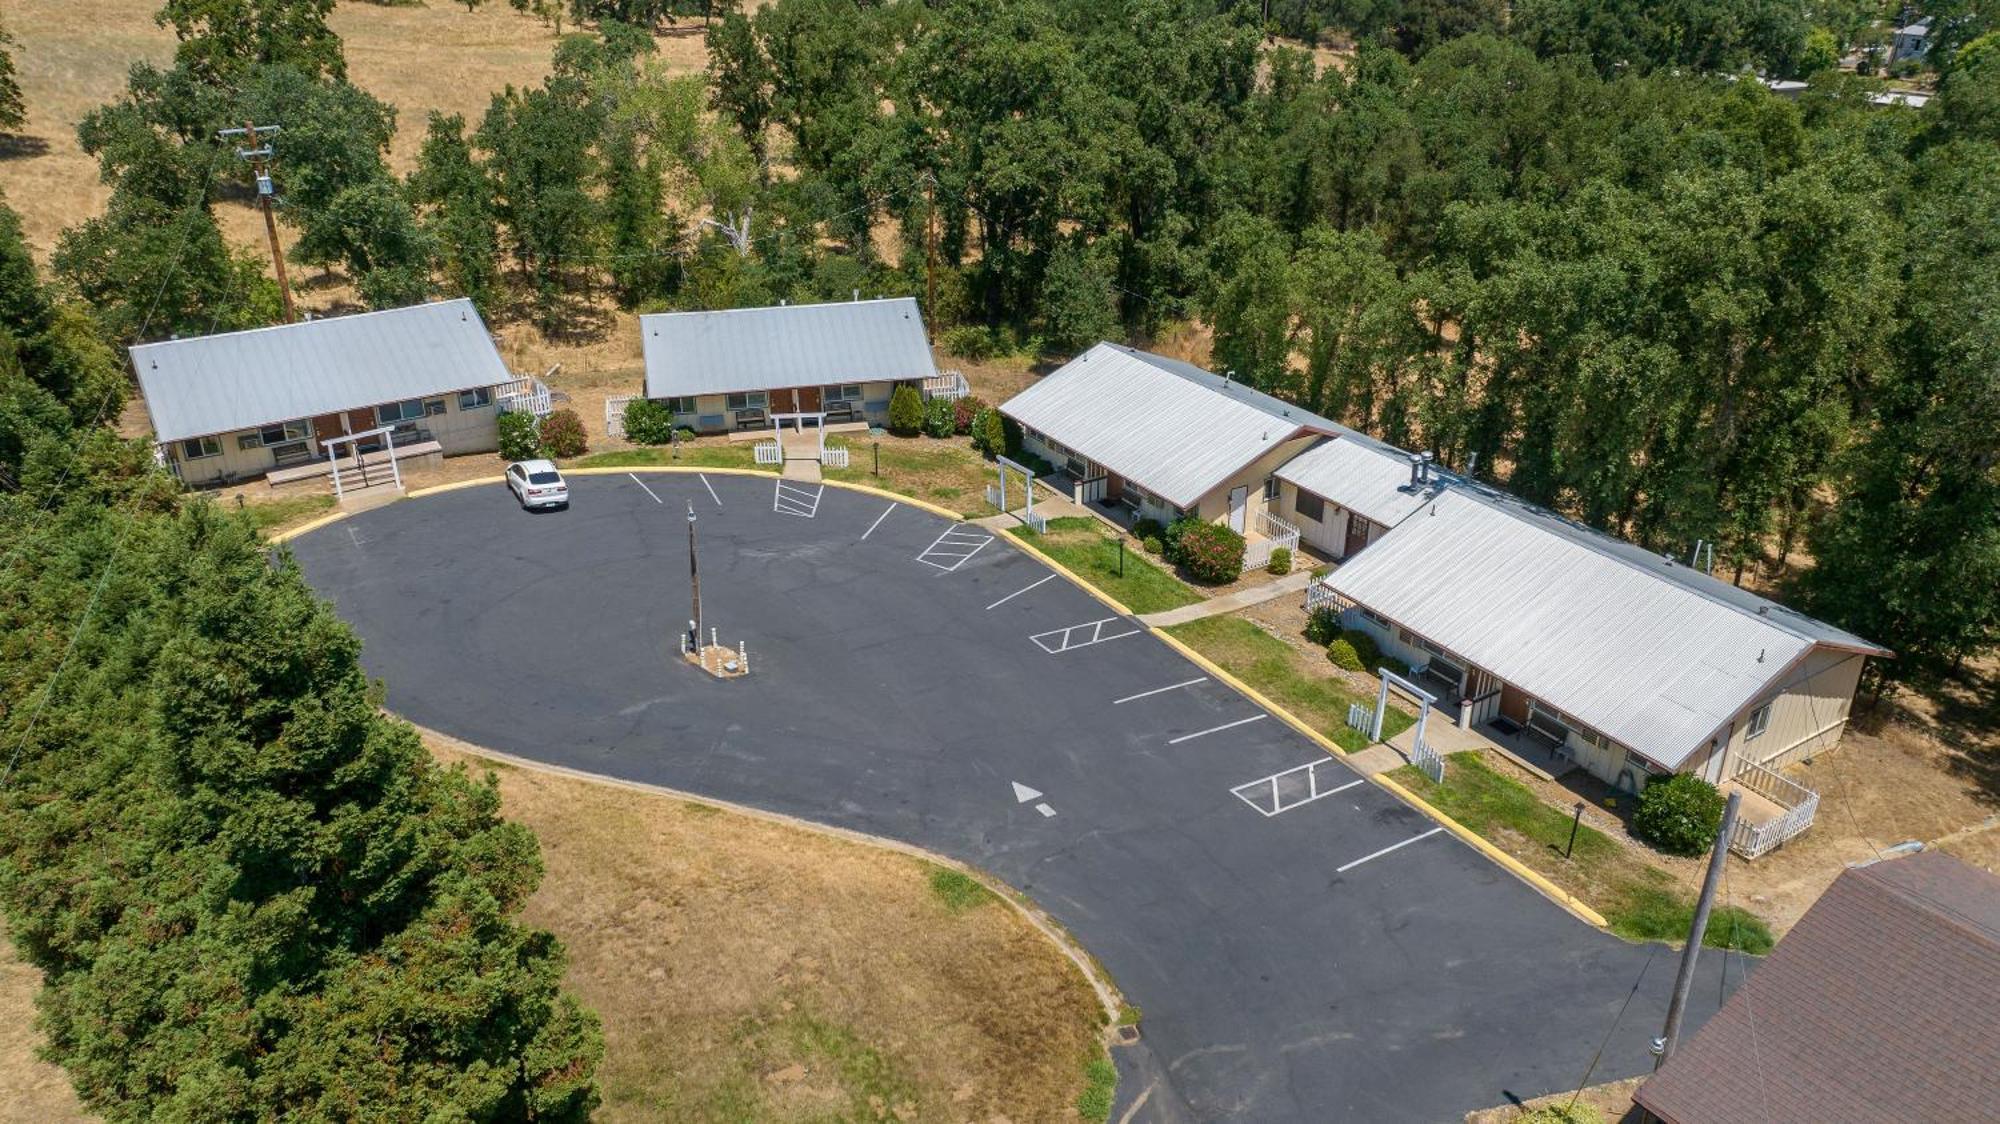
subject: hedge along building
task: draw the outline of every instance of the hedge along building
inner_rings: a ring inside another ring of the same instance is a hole
[[[1227,378],[1188,363],[1109,343],[1100,343],[998,407],[1022,427],[1025,450],[1053,464],[1078,504],[1093,504],[1126,522],[1143,518],[1168,523],[1185,515],[1227,524],[1250,540],[1245,566],[1259,565],[1260,546],[1295,544],[1298,531],[1278,514],[1276,470],[1319,440],[1353,431]]]
[[[680,425],[708,433],[767,427],[775,413],[825,413],[825,421],[885,424],[890,396],[899,384],[919,385],[938,376],[916,300],[906,297],[819,304],[651,314],[640,317],[645,373],[645,397],[668,404]]]
[[[388,446],[389,434],[347,443],[336,439],[390,426],[398,458],[490,451],[497,448],[496,389],[514,380],[471,301],[458,299],[230,333],[134,346],[129,350],[162,456],[175,473],[190,484],[225,483],[276,473],[310,474],[332,448],[345,458],[357,443],[365,453]]]
[[[1653,777],[1685,772],[1744,789],[1750,802],[1735,845],[1753,856],[1808,826],[1818,799],[1776,770],[1838,744],[1866,658],[1892,655],[1881,646],[1487,486],[1450,474],[1434,473],[1426,497],[1365,552],[1314,584],[1307,604],[1336,606],[1346,625],[1369,632],[1390,659],[1413,670],[1467,728],[1485,731],[1497,742],[1544,753],[1556,773],[1574,765],[1623,790],[1638,791]]]

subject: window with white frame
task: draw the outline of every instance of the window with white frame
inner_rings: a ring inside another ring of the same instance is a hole
[[[1324,501],[1318,496],[1302,489],[1295,492],[1294,511],[1300,518],[1320,523],[1324,518]]]
[[[1273,503],[1278,500],[1280,492],[1280,480],[1274,476],[1266,479],[1263,488],[1263,498],[1268,503]]]
[[[859,401],[863,398],[860,384],[842,384],[822,387],[823,400],[827,402],[852,401]]]
[[[1771,704],[1767,702],[1751,712],[1748,718],[1745,736],[1745,741],[1757,738],[1765,732],[1768,726],[1770,716]]]
[[[255,431],[243,433],[238,436],[238,448],[244,450],[277,446],[304,440],[309,432],[308,425],[304,420],[263,427]]]
[[[378,425],[395,425],[403,422],[420,420],[427,415],[444,413],[445,405],[442,399],[423,400],[413,399],[379,406],[375,408]]]
[[[220,442],[214,435],[183,440],[179,444],[182,459],[189,461],[219,456],[222,450]]]
[[[727,397],[727,405],[730,410],[762,409],[766,408],[768,400],[765,392],[730,393]]]
[[[461,412],[485,407],[492,403],[491,389],[482,387],[458,392],[458,407]]]

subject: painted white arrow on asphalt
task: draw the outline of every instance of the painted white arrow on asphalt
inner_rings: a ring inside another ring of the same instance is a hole
[[[1041,798],[1044,794],[1037,790],[1017,782],[1012,782],[1013,791],[1019,803],[1027,803]]]

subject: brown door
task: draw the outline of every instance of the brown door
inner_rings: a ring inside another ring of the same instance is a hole
[[[817,386],[796,388],[795,397],[797,403],[796,412],[811,413],[820,411],[822,406],[822,390]]]
[[[322,442],[341,436],[345,432],[341,424],[341,417],[337,413],[315,417],[312,422],[314,436],[317,441]]]
[[[1122,477],[1115,474],[1107,473],[1104,494],[1106,502],[1116,503],[1122,501],[1122,490],[1123,482]]]
[[[1528,722],[1528,697],[1524,692],[1510,684],[1502,683],[1499,708],[1501,714],[1524,728]]]
[[[1342,557],[1347,558],[1358,554],[1368,543],[1368,535],[1369,521],[1355,512],[1349,511],[1345,541]]]

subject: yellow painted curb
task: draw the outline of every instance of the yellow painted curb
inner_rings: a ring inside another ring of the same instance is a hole
[[[962,513],[919,499],[870,485],[828,479],[821,482],[827,485],[888,499],[922,509],[934,514],[959,522],[967,522]]]
[[[349,512],[336,509],[336,510],[306,523],[274,534],[264,541],[268,545],[283,543],[292,538],[335,522],[347,516]]]
[[[1282,720],[1335,756],[1346,756],[1347,751],[1304,721],[1245,683],[1190,646],[1165,632],[1163,628],[1155,626],[1150,628],[1152,634],[1187,658]]]
[[[1540,873],[1535,871],[1384,774],[1377,774],[1369,777],[1410,805],[1432,818],[1497,864],[1503,867],[1582,920],[1598,928],[1608,928],[1608,922],[1602,915]]]
[[[1005,532],[999,532],[997,537],[1005,538],[1018,548],[1028,552],[1043,564],[1096,598],[1119,614],[1136,617],[1134,613],[1115,598],[1081,577],[1040,549],[1024,537]]]
[[[759,477],[778,480],[780,474],[772,471],[725,466],[673,465],[636,465],[632,466],[590,466],[558,469],[567,475],[592,476],[642,473],[710,473]]]

